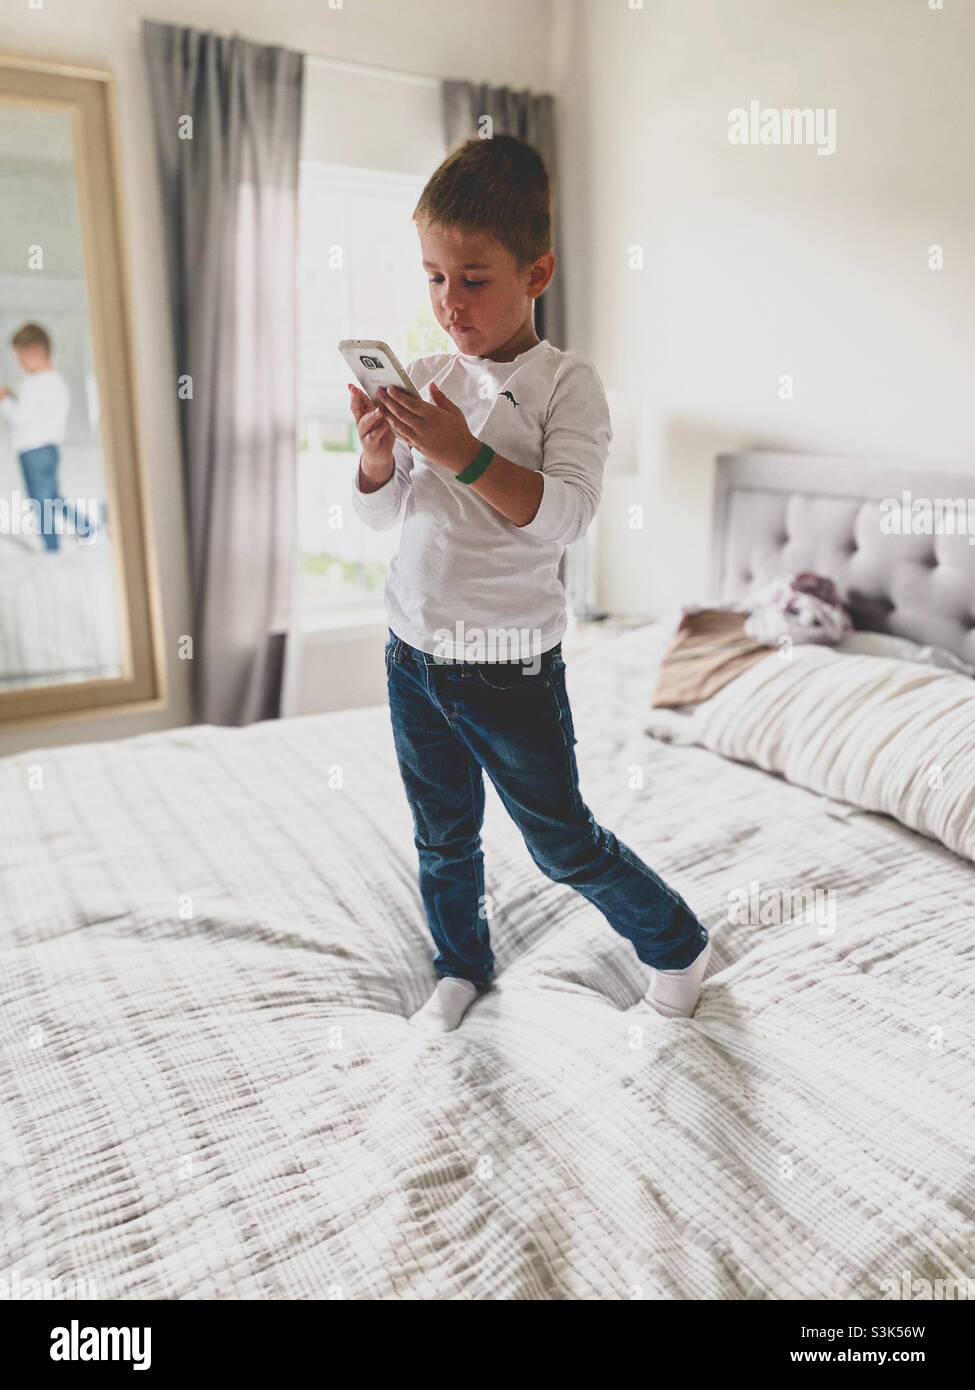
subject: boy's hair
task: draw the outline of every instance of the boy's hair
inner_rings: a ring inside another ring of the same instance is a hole
[[[507,249],[521,271],[551,249],[551,197],[549,177],[542,158],[534,148],[514,136],[501,135],[488,139],[472,138],[459,145],[439,166],[426,185],[413,214],[413,220],[470,233],[486,232]]]
[[[51,339],[48,333],[40,326],[34,323],[27,323],[12,336],[11,343],[16,350],[38,346],[42,348],[47,355],[51,356]]]

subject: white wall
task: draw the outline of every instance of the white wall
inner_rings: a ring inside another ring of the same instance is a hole
[[[168,708],[157,714],[71,721],[0,732],[0,755],[42,746],[122,737],[190,723],[189,668],[174,657],[178,634],[191,631],[191,605],[182,507],[174,369],[167,312],[164,247],[158,213],[159,195],[148,92],[136,20],[139,16],[285,46],[303,52],[431,75],[546,90],[550,81],[547,33],[551,0],[493,0],[488,12],[475,0],[346,0],[341,9],[330,9],[327,0],[289,0],[286,5],[260,0],[170,0],[152,5],[133,0],[85,0],[77,5],[50,0],[39,11],[9,0],[0,9],[0,51],[110,68],[115,74],[120,111],[125,214],[131,251],[133,337],[138,347],[136,400],[142,417],[152,522],[159,552],[171,696]]]
[[[645,0],[642,10],[603,0],[578,0],[581,31],[569,54],[556,58],[568,219],[570,336],[595,358],[606,386],[631,393],[643,486],[614,484],[602,504],[618,567],[602,603],[660,614],[681,599],[706,597],[713,458],[718,451],[761,448],[835,452],[910,466],[974,470],[971,405],[975,375],[975,277],[972,236],[975,219],[975,171],[970,134],[975,125],[975,5],[946,0],[944,11],[930,11],[927,0]],[[837,148],[829,157],[802,146],[731,146],[727,113],[756,99],[768,107],[835,107]],[[653,505],[646,533],[626,533],[621,524],[626,502],[646,496]],[[787,372],[796,378],[792,402],[777,397],[778,378]],[[627,270],[627,247],[644,247],[644,270]],[[944,246],[945,269],[928,270],[928,246]]]

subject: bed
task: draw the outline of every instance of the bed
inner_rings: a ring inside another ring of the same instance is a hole
[[[121,669],[111,547],[106,544],[83,543],[67,532],[62,537],[56,557],[44,552],[40,536],[0,535],[0,691],[45,688],[62,683],[115,678]]]
[[[681,892],[713,932],[714,957],[694,1019],[661,1019],[642,1002],[648,971],[587,901],[540,876],[490,786],[483,838],[498,980],[457,1032],[432,1038],[406,1024],[434,986],[409,820],[385,706],[227,729],[204,725],[121,741],[26,752],[0,761],[3,1267],[103,1299],[883,1299],[890,1280],[973,1278],[975,865],[885,815],[865,813],[700,747],[674,746],[645,733],[651,688],[671,630],[660,621],[601,644],[567,666],[583,794],[596,815]],[[941,643],[972,660],[975,551],[960,537],[908,537],[887,548],[872,543],[876,499],[898,493],[906,476],[850,461],[753,454],[718,459],[712,593],[732,598],[781,568],[830,573],[863,625]],[[830,883],[842,904],[835,931],[807,922],[731,924],[728,894],[755,881]],[[924,473],[924,486],[957,496],[964,480]],[[933,550],[944,572],[934,585],[926,557]]]

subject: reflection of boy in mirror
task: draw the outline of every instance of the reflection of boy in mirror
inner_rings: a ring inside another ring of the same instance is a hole
[[[51,359],[51,341],[47,332],[38,325],[29,322],[16,332],[10,342],[27,377],[17,396],[5,386],[0,386],[0,412],[12,426],[12,445],[20,460],[28,496],[39,505],[41,529],[47,551],[56,552],[60,546],[55,526],[55,511],[71,505],[60,499],[58,479],[61,444],[64,438],[70,401],[70,391],[63,377],[54,369]]]

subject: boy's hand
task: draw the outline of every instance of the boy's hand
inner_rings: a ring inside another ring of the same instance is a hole
[[[363,468],[367,475],[388,473],[395,463],[393,453],[394,433],[387,414],[382,406],[374,407],[368,395],[359,388],[349,383],[351,395],[350,404],[356,423],[362,449]]]
[[[479,453],[482,444],[470,431],[463,413],[435,384],[430,383],[431,403],[419,400],[400,387],[379,388],[379,396],[388,410],[395,433],[431,461],[441,464],[456,473],[463,471]]]
[[[6,386],[0,386],[0,400],[4,399],[5,397],[13,395],[13,392]]]

